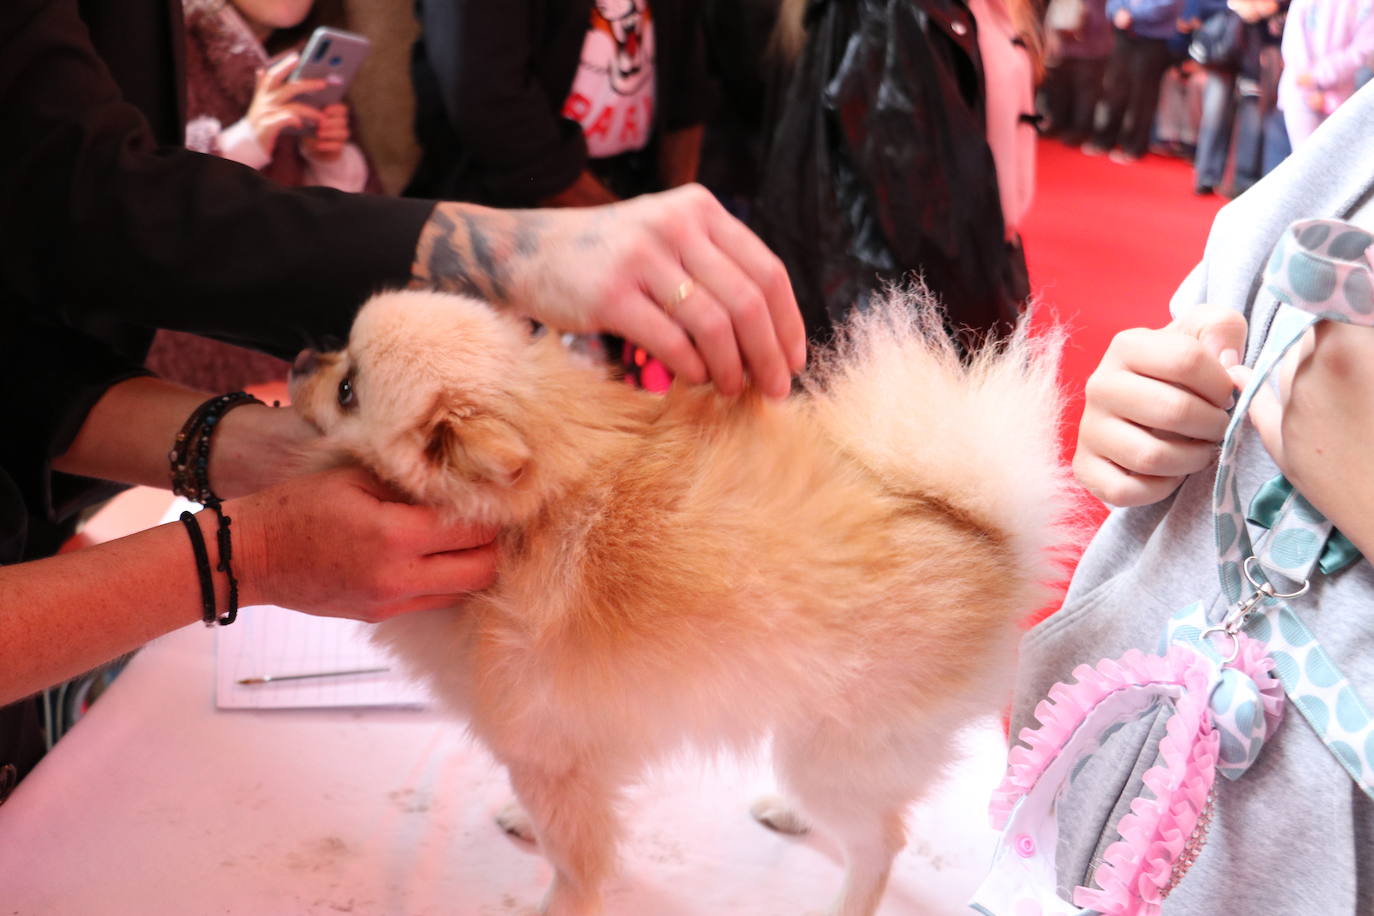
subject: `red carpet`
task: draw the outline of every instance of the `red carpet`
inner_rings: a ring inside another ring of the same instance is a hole
[[[1120,165],[1104,157],[1090,157],[1056,142],[1040,143],[1036,196],[1023,231],[1032,289],[1042,304],[1042,314],[1067,324],[1071,331],[1064,373],[1065,383],[1073,398],[1069,415],[1071,441],[1081,412],[1081,390],[1115,332],[1132,327],[1158,327],[1168,322],[1168,303],[1175,289],[1201,257],[1211,221],[1224,201],[1217,197],[1199,198],[1192,193],[1192,167],[1179,160],[1150,155],[1134,164]]]
[[[1075,397],[1070,418],[1076,429],[1084,384],[1116,332],[1133,327],[1159,327],[1169,321],[1169,298],[1201,257],[1212,221],[1224,201],[1219,198],[1199,198],[1193,194],[1193,171],[1186,162],[1152,155],[1130,165],[1118,165],[1105,157],[1089,157],[1053,141],[1041,141],[1037,166],[1036,197],[1022,232],[1033,288],[1045,313],[1070,326],[1069,352],[1065,354],[1065,384]]]
[[[1169,322],[1168,303],[1175,289],[1201,257],[1212,220],[1224,200],[1216,197],[1200,198],[1192,193],[1192,167],[1177,159],[1149,156],[1131,165],[1116,164],[1105,157],[1090,157],[1053,141],[1040,143],[1036,198],[1022,232],[1032,288],[1041,303],[1040,318],[1057,320],[1071,329],[1063,373],[1064,387],[1071,397],[1065,428],[1065,457],[1071,457],[1082,407],[1082,390],[1114,334],[1129,327],[1158,327]],[[1100,521],[1106,510],[1099,507],[1095,517]]]

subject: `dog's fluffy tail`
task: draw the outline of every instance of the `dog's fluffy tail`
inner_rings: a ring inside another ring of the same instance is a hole
[[[856,312],[838,332],[835,342],[815,359],[803,380],[823,428],[852,455],[896,490],[938,495],[1007,537],[1023,575],[1044,586],[1059,582],[1082,528],[1074,523],[1080,495],[1060,457],[1061,394],[1057,374],[1065,336],[1059,327],[1032,333],[1025,319],[1010,338],[986,346],[962,361],[943,325],[943,315],[925,288],[889,291],[864,312]]]

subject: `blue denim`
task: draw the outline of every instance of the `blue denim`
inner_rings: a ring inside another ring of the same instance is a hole
[[[1236,110],[1235,158],[1232,185],[1236,194],[1241,193],[1257,182],[1262,176],[1263,150],[1263,138],[1262,123],[1258,96],[1242,94],[1238,100]]]
[[[1241,96],[1237,114],[1236,153],[1233,185],[1235,193],[1241,193],[1271,171],[1292,152],[1282,112],[1276,109],[1261,115],[1257,97]]]
[[[1282,112],[1276,108],[1270,111],[1263,119],[1263,174],[1267,175],[1281,162],[1291,154],[1292,150]]]
[[[1235,78],[1232,74],[1209,72],[1203,96],[1203,107],[1194,162],[1196,187],[1216,188],[1221,185],[1231,147],[1232,133],[1236,113]]]

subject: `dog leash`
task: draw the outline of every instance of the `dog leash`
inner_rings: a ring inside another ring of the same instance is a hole
[[[1374,327],[1374,235],[1339,221],[1309,220],[1296,223],[1281,237],[1265,269],[1264,289],[1281,303],[1253,376],[1234,409],[1223,442],[1212,496],[1222,601],[1194,602],[1169,618],[1158,655],[1133,651],[1073,670],[1074,681],[1057,683],[1033,712],[1040,726],[1023,730],[989,808],[993,825],[1002,831],[989,874],[969,905],[984,916],[1154,916],[1201,851],[1212,814],[1216,773],[1235,780],[1246,772],[1281,722],[1285,694],[1362,791],[1374,799],[1374,718],[1289,602],[1304,595],[1339,541],[1330,523],[1294,489],[1279,484],[1267,495],[1274,518],[1258,551],[1251,541],[1238,489],[1235,459],[1251,402],[1284,356],[1312,326],[1324,319]],[[1057,895],[1055,805],[1075,773],[1119,725],[1167,708],[1169,713],[1157,763],[1141,778],[1154,797],[1136,797],[1116,827],[1121,839],[1108,846],[1089,886],[1075,887],[1070,904]]]

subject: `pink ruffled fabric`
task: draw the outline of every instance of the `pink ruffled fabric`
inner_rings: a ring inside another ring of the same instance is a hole
[[[1205,808],[1215,779],[1220,737],[1207,721],[1208,675],[1205,665],[1196,664],[1179,673],[1186,692],[1175,701],[1175,711],[1169,720],[1159,750],[1162,762],[1144,773],[1143,781],[1155,797],[1137,797],[1117,826],[1122,839],[1109,846],[1092,878],[1099,888],[1075,887],[1073,903],[1112,916],[1155,916],[1172,881],[1174,869]]]
[[[997,830],[1004,828],[1016,803],[1033,787],[1049,764],[1059,753],[1090,712],[1112,693],[1133,686],[1181,683],[1182,672],[1193,665],[1197,658],[1196,653],[1176,645],[1164,656],[1151,655],[1132,649],[1119,659],[1104,659],[1095,666],[1079,665],[1072,673],[1075,681],[1056,683],[1034,711],[1039,728],[1022,728],[1018,744],[1009,752],[1007,773],[993,794],[990,809],[991,823]]]
[[[1273,663],[1264,644],[1251,638],[1242,636],[1237,659],[1231,666],[1243,671],[1254,681],[1259,690],[1267,728],[1266,735],[1273,735],[1281,722],[1284,714],[1285,695],[1281,681],[1273,674]]]
[[[994,793],[989,812],[995,828],[1004,828],[1016,803],[1029,792],[1091,711],[1114,692],[1132,687],[1178,685],[1183,687],[1160,745],[1160,763],[1143,774],[1143,781],[1155,797],[1135,799],[1117,826],[1121,839],[1109,846],[1093,878],[1097,888],[1077,887],[1072,902],[1110,916],[1154,916],[1176,881],[1175,870],[1208,804],[1216,776],[1220,737],[1211,724],[1208,706],[1212,665],[1191,649],[1175,644],[1163,657],[1132,650],[1119,659],[1104,659],[1095,666],[1081,665],[1072,672],[1076,682],[1056,684],[1034,712],[1040,727],[1022,729],[1019,744],[1010,751],[1007,774]],[[1255,680],[1260,689],[1270,734],[1282,714],[1283,697],[1262,644],[1242,635],[1239,654],[1233,665]]]

